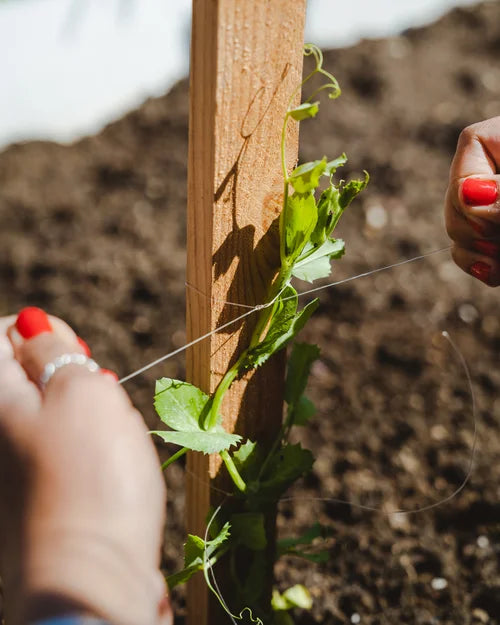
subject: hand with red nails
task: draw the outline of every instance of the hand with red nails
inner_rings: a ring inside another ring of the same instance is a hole
[[[499,286],[500,280],[500,116],[471,125],[462,131],[451,167],[449,185],[446,197],[445,217],[448,234],[455,244],[453,248],[453,257],[458,266],[476,278],[490,286]]]
[[[132,406],[126,394],[112,376],[90,371],[88,348],[63,321],[49,316],[39,309],[29,308],[14,317],[0,319],[0,568],[6,600],[8,622],[13,625],[25,625],[29,619],[54,616],[51,611],[77,611],[96,616],[118,625],[153,625],[171,623],[171,614],[159,565],[165,510],[165,488],[155,450],[141,416]],[[42,391],[38,382],[50,362],[63,361],[62,354],[72,355],[71,363],[62,365],[52,373]]]

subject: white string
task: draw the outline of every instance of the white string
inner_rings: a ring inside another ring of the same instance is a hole
[[[453,493],[443,499],[419,508],[408,510],[400,509],[387,512],[382,508],[369,506],[342,499],[329,497],[323,498],[318,497],[305,499],[311,501],[329,501],[351,506],[362,510],[381,513],[389,516],[396,514],[409,514],[426,511],[445,504],[457,496],[466,486],[472,474],[477,444],[477,425],[476,402],[470,371],[463,355],[448,333],[445,331],[441,334],[447,339],[458,358],[465,373],[470,392],[474,432],[470,458],[466,475],[463,481]],[[126,382],[159,363],[178,354],[199,342],[256,312],[272,305],[281,294],[281,291],[272,301],[266,304],[251,307],[248,311],[230,321],[166,355],[158,359],[120,380],[120,383]],[[312,289],[302,292],[297,296],[299,297],[377,273],[423,259],[448,250],[452,247],[448,246],[427,253],[372,270]],[[228,496],[234,496],[231,493],[215,487],[208,481],[204,481],[197,475],[186,468],[186,473],[195,478],[203,484]],[[248,305],[225,301],[221,303],[248,308]],[[204,296],[208,297],[197,288],[186,283],[187,288],[192,288]],[[298,497],[281,498],[280,502],[292,501]],[[284,301],[290,298],[283,298]]]
[[[445,498],[422,507],[409,510],[400,509],[387,512],[381,507],[374,507],[336,498],[321,498],[317,497],[311,498],[297,497],[281,498],[278,503],[287,502],[299,499],[305,501],[335,502],[366,511],[380,513],[387,516],[398,515],[407,515],[425,512],[443,505],[455,498],[466,486],[472,474],[477,444],[477,417],[475,393],[469,368],[463,354],[446,330],[441,335],[448,341],[455,353],[464,371],[470,391],[472,413],[473,417],[473,439],[467,473],[464,479],[455,491]],[[228,607],[217,581],[213,567],[204,557],[204,565],[208,568],[207,573],[218,595],[218,599],[228,614],[233,625],[237,625],[234,616]],[[206,526],[204,541],[208,542],[209,529],[225,502],[224,500],[214,512]],[[193,472],[188,471],[191,475],[198,477]],[[235,496],[230,493],[225,493],[229,496]],[[238,618],[242,619],[242,612]],[[259,618],[257,622],[263,623]],[[252,622],[256,622],[252,617]]]
[[[466,474],[460,485],[449,495],[442,499],[427,505],[418,508],[410,509],[400,509],[388,511],[384,510],[383,506],[379,507],[375,507],[361,504],[348,500],[331,497],[290,497],[280,498],[279,503],[297,500],[304,501],[332,502],[371,512],[376,512],[386,516],[399,515],[407,515],[424,512],[440,506],[454,499],[465,487],[469,481],[472,475],[477,446],[477,411],[475,395],[470,370],[463,354],[460,350],[447,331],[443,331],[442,336],[448,341],[456,355],[464,371],[469,389],[471,400],[471,407],[473,426],[473,440]],[[210,481],[205,481],[196,474],[185,467],[185,471],[190,477],[194,478],[202,484],[220,493],[224,494],[228,497],[235,497],[233,493],[214,487]]]
[[[122,384],[135,377],[143,373],[153,367],[180,353],[211,336],[215,333],[226,328],[252,314],[256,309],[252,309],[236,318],[209,332],[201,336],[171,352],[153,361],[119,380],[119,384]]]
[[[221,303],[225,305],[231,305],[231,306],[254,310],[257,307],[248,304],[244,304],[232,302],[225,300],[217,298],[213,296],[210,297],[202,291],[197,287],[185,281],[185,286],[191,290],[192,290],[204,297],[208,299],[209,297],[212,302]],[[265,307],[264,305],[260,305],[261,308]]]
[[[390,269],[394,268],[420,260],[424,259],[430,256],[450,250],[453,246],[447,246],[418,256],[407,259],[385,266],[375,269],[353,276],[334,282],[307,290],[302,292],[297,296],[300,297],[317,292],[321,290],[344,284],[351,281]],[[293,296],[284,299],[282,301],[293,298]]]
[[[247,312],[205,334],[145,365],[139,369],[120,379],[118,383],[122,384],[140,375],[151,368],[181,353],[200,342],[227,328],[257,311],[272,306],[281,293],[281,291],[273,300],[267,303],[254,306],[227,301],[223,301],[224,304],[245,308],[251,308]],[[430,256],[450,250],[452,246],[448,246],[385,266],[381,267],[334,282],[330,283],[299,293],[297,297],[300,298],[306,295],[330,288],[383,271],[424,259]],[[186,283],[187,287],[193,289],[205,297],[209,297],[194,286]],[[286,301],[296,296],[290,296],[281,300]]]
[[[184,351],[190,347],[239,321],[259,310],[272,306],[279,297],[283,291],[283,288],[271,301],[265,304],[255,306],[250,310],[236,318],[201,336],[188,343],[148,364],[119,380],[119,385],[141,374],[147,370],[164,361]]]
[[[348,505],[358,509],[390,515],[403,514],[407,515],[427,511],[442,505],[454,499],[466,486],[472,474],[477,444],[477,415],[475,395],[470,371],[464,356],[447,331],[443,331],[442,336],[449,342],[455,353],[464,371],[470,391],[472,416],[473,420],[473,439],[467,471],[465,477],[459,486],[449,495],[445,498],[422,507],[409,510],[402,509],[394,510],[387,512],[381,507],[374,507],[356,503],[350,501],[335,498],[301,497],[301,501],[328,501]],[[297,497],[280,498],[279,503],[297,499]]]

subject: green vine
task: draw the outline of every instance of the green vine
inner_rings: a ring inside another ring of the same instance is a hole
[[[343,212],[368,182],[367,172],[364,180],[334,183],[333,177],[337,169],[348,161],[344,153],[330,162],[325,158],[299,165],[289,173],[286,166],[286,129],[290,122],[299,122],[317,115],[320,103],[313,99],[324,90],[332,100],[340,95],[340,88],[335,78],[323,68],[323,55],[315,45],[306,44],[304,54],[313,58],[314,68],[291,95],[282,128],[280,151],[284,182],[283,205],[280,217],[280,267],[276,277],[269,286],[266,302],[260,309],[255,327],[247,347],[224,375],[212,396],[185,382],[164,378],[157,381],[155,392],[155,407],[161,420],[172,429],[152,432],[165,441],[179,445],[181,449],[163,464],[164,469],[188,450],[219,454],[235,487],[234,497],[211,517],[205,538],[189,535],[186,543],[184,568],[168,578],[170,588],[186,581],[197,572],[203,571],[208,585],[232,619],[242,619],[246,610],[252,622],[279,625],[292,624],[289,611],[295,607],[310,608],[312,599],[304,586],[295,586],[281,594],[263,586],[264,571],[271,571],[277,556],[288,554],[319,562],[324,561],[326,552],[311,552],[310,545],[317,538],[324,535],[326,530],[317,524],[301,537],[278,542],[277,550],[272,549],[272,529],[279,499],[293,483],[312,469],[314,458],[310,451],[288,441],[293,427],[306,425],[316,409],[304,394],[312,364],[319,357],[319,349],[313,345],[294,343],[289,359],[285,389],[286,414],[279,433],[267,453],[254,441],[242,441],[240,435],[227,433],[222,427],[220,409],[224,396],[234,381],[247,372],[263,365],[271,356],[291,343],[319,305],[316,299],[298,311],[298,294],[291,282],[294,277],[311,282],[331,275],[331,261],[344,255],[344,242],[331,236]],[[235,605],[245,607],[238,616],[234,615],[210,579],[215,564],[222,559],[227,560],[231,572],[232,596]],[[305,86],[317,75],[325,80],[299,105],[293,106]],[[321,178],[326,178],[326,189],[319,191]],[[247,563],[243,570],[235,565],[238,560]]]

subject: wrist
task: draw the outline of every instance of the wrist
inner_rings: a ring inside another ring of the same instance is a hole
[[[77,615],[80,620],[86,620],[90,619],[96,621],[96,617],[91,614],[88,607],[79,602],[53,592],[36,592],[25,598],[23,619],[28,623],[36,623],[36,625],[49,621],[63,619],[69,615]]]
[[[105,535],[65,532],[60,530],[37,540],[36,546],[27,557],[24,571],[26,600],[25,605],[29,606],[32,598],[42,595],[57,595],[79,607],[79,612],[105,619],[114,625],[152,625],[157,623],[159,603],[166,590],[161,582],[158,570],[139,565],[132,554]]]

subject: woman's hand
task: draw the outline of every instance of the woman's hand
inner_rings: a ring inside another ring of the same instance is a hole
[[[26,609],[33,597],[45,594],[59,596],[80,605],[89,612],[120,625],[151,625],[170,621],[168,605],[165,601],[165,585],[158,568],[165,509],[165,488],[155,450],[141,416],[132,406],[125,392],[109,374],[93,373],[78,364],[67,365],[56,371],[42,392],[38,384],[45,365],[64,353],[85,353],[86,348],[67,325],[55,318],[48,318],[40,309],[25,309],[20,316],[0,319],[0,547],[2,574],[11,623],[24,623]]]
[[[453,257],[459,267],[490,286],[500,285],[500,174],[500,116],[468,126],[461,134],[451,168],[449,185],[447,193],[445,215],[448,234],[454,242]]]

